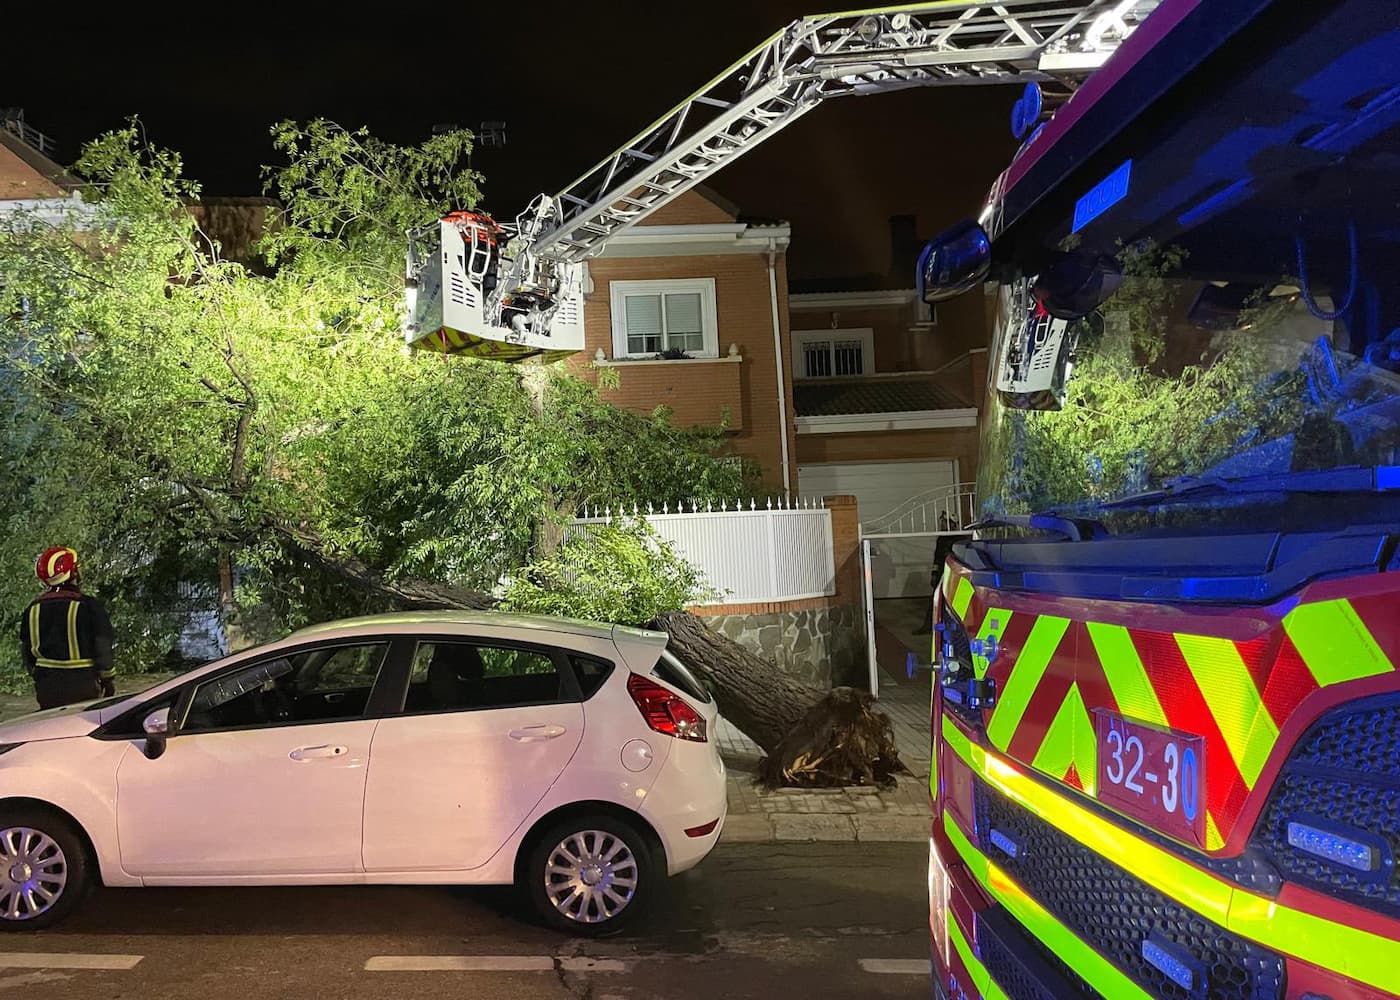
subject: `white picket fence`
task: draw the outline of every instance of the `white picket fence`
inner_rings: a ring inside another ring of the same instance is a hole
[[[721,593],[718,603],[751,603],[795,600],[833,595],[836,590],[831,515],[818,499],[764,499],[739,504],[680,504],[676,509],[604,508],[574,520],[567,533],[587,532],[591,526],[605,524],[620,516],[640,516],[683,558],[702,573],[708,585]]]

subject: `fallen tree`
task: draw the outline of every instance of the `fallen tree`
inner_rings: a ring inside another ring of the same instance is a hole
[[[702,619],[684,609],[717,597],[694,568],[671,549],[642,518],[622,518],[568,538],[555,551],[522,570],[507,590],[502,605],[514,611],[561,615],[647,627],[668,633],[669,647],[712,691],[721,714],[766,752],[758,776],[768,786],[889,785],[904,768],[896,753],[889,719],[875,709],[871,695],[849,688],[821,691],[789,677],[777,665],[707,627]]]
[[[684,611],[665,611],[648,624],[669,634],[672,651],[711,688],[722,715],[759,745],[766,754],[759,767],[759,778],[768,787],[791,786],[823,787],[857,785],[889,787],[898,773],[909,773],[897,755],[890,719],[876,709],[871,694],[845,686],[823,692],[799,683],[781,672],[775,663],[758,657],[737,643],[709,629],[699,617]]]

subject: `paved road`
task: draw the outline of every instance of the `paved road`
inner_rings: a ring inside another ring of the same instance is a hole
[[[811,1000],[828,997],[928,999],[925,849],[913,844],[722,844],[701,868],[671,881],[668,898],[634,931],[598,942],[561,937],[526,920],[508,890],[379,887],[278,889],[111,890],[97,894],[62,929],[0,939],[0,993],[30,1000],[82,997],[250,1000],[263,997],[311,998],[468,997],[478,1000],[545,998],[568,1000]],[[440,971],[406,971],[402,967],[435,963]]]

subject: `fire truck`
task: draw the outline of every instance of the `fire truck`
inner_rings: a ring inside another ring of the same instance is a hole
[[[918,274],[926,300],[985,294],[996,304],[978,474],[980,522],[948,558],[936,596],[929,863],[930,931],[935,998],[1368,998],[1400,996],[1400,5],[1372,0],[1165,0],[1047,122],[1036,121],[1033,89],[1013,113],[1023,144],[978,215],[927,245]]]

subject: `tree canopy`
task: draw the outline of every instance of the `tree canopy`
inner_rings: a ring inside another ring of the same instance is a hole
[[[185,604],[220,600],[225,617],[260,636],[311,620],[388,607],[463,604],[546,551],[579,504],[736,499],[751,486],[749,467],[721,459],[722,428],[676,429],[663,411],[643,416],[613,408],[586,382],[557,367],[507,366],[407,350],[399,335],[405,229],[477,202],[481,178],[464,166],[472,136],[458,130],[406,148],[322,121],[276,125],[272,143],[286,163],[268,171],[268,189],[282,206],[259,247],[263,267],[229,260],[188,210],[201,194],[175,153],[150,146],[136,121],[87,145],[73,170],[86,181],[85,211],[57,224],[25,211],[0,218],[0,330],[5,451],[0,468],[0,610],[11,625],[34,593],[33,558],[49,543],[78,547],[88,580],[111,603],[119,629],[119,665],[145,667],[171,647]],[[0,663],[14,664],[13,643],[0,644]]]

